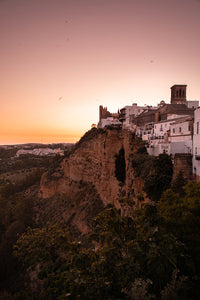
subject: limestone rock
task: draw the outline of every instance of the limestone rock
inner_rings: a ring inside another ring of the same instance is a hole
[[[137,138],[134,134],[129,131],[118,128],[113,128],[101,130],[94,128],[87,133],[86,133],[76,146],[73,152],[66,159],[65,157],[57,169],[56,168],[52,174],[45,173],[42,177],[41,184],[41,194],[43,199],[51,198],[59,194],[71,199],[80,191],[80,184],[88,184],[94,188],[102,201],[104,206],[110,203],[114,204],[117,208],[121,208],[120,199],[122,197],[131,199],[136,206],[140,205],[137,195],[142,193],[143,181],[139,178],[135,178],[134,174],[134,170],[132,166],[132,158],[141,145],[141,140]],[[116,175],[116,158],[120,151],[120,149],[124,149],[125,169],[125,179],[124,183],[117,180]],[[76,211],[76,218],[81,213]],[[88,230],[82,225],[85,233]],[[82,193],[83,198],[86,197]]]

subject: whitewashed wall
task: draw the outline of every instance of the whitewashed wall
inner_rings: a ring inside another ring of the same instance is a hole
[[[200,107],[196,109],[194,113],[194,123],[193,146],[193,174],[196,174],[197,176],[197,180],[200,181],[200,159],[199,161],[200,155]],[[199,130],[197,130],[197,129],[199,125]]]

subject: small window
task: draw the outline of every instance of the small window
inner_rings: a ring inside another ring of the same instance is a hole
[[[179,133],[181,133],[181,127],[179,127]]]
[[[197,147],[195,147],[195,154],[197,154]]]
[[[199,122],[197,122],[197,134],[199,134]]]
[[[175,133],[175,128],[173,128],[173,133]]]
[[[192,126],[188,125],[188,131],[191,131],[191,127]]]

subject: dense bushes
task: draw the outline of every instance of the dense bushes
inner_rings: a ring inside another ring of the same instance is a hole
[[[137,153],[133,158],[132,162],[135,173],[135,175],[141,177],[144,181],[144,190],[149,198],[154,201],[158,201],[162,195],[163,191],[169,188],[172,179],[173,171],[173,167],[171,157],[165,153],[161,154],[157,157],[153,157],[146,154]]]
[[[138,210],[131,216],[122,216],[119,210],[110,205],[93,220],[92,231],[88,236],[98,247],[87,248],[81,247],[81,243],[72,241],[64,229],[54,225],[48,225],[42,229],[30,229],[20,237],[15,246],[15,255],[23,263],[25,268],[30,267],[34,270],[39,262],[38,278],[35,283],[37,287],[35,294],[35,299],[95,299],[111,299],[194,299],[199,299],[198,289],[200,277],[199,271],[199,232],[200,220],[199,216],[200,206],[200,184],[188,184],[185,189],[186,196],[182,198],[170,190],[166,191],[157,203],[146,204],[143,208]],[[41,279],[45,288],[41,290],[41,283]]]
[[[15,155],[18,150],[19,149],[14,148],[8,149],[7,148],[5,149],[2,147],[0,147],[0,157],[1,159],[5,159],[15,156]]]
[[[33,199],[25,193],[26,189],[40,182],[41,175],[45,170],[42,168],[33,170],[30,174],[26,175],[24,179],[20,181],[19,180],[14,183],[5,183],[0,192],[0,254],[0,264],[1,268],[0,275],[0,290],[4,289],[8,289],[13,291],[17,290],[19,286],[23,285],[23,281],[21,277],[21,270],[20,265],[12,255],[13,249],[12,248],[18,237],[21,234],[26,230],[27,226],[33,226]],[[9,296],[5,296],[4,298],[9,300]],[[17,179],[17,173],[16,176]],[[1,299],[1,293],[0,296]]]
[[[26,175],[25,179],[21,181],[15,183],[11,183],[11,182],[7,184],[1,189],[1,193],[3,197],[9,197],[14,194],[25,190],[27,188],[37,183],[37,184],[40,182],[41,176],[44,172],[45,169],[43,168],[37,168],[37,169],[31,172],[31,174]]]
[[[42,228],[34,228],[33,218],[33,201],[11,190],[0,199],[0,249],[1,279],[2,285],[9,293],[4,292],[2,297],[9,299],[95,299],[158,299],[199,299],[200,263],[199,255],[200,249],[199,242],[200,212],[200,184],[189,183],[185,188],[181,174],[173,186],[173,190],[166,190],[170,183],[172,175],[172,166],[170,157],[165,154],[153,158],[148,156],[143,149],[133,157],[133,165],[136,175],[143,177],[145,184],[144,188],[152,202],[135,211],[132,215],[126,216],[110,204],[98,216],[93,219],[90,232],[84,245],[89,245],[89,247],[83,246],[79,239],[74,241],[63,227],[56,224],[47,224]],[[123,147],[116,158],[116,176],[121,183],[125,182],[125,155]],[[27,187],[38,180],[37,178],[28,180],[19,189]],[[26,287],[20,284],[13,286],[18,277],[26,283]],[[28,279],[30,274],[34,274],[31,284]],[[58,162],[56,160],[52,170],[56,167]],[[12,249],[14,243],[14,256],[12,256]],[[56,214],[60,213],[55,205]],[[91,193],[87,185],[86,192]],[[36,289],[31,290],[32,283]],[[89,209],[93,210],[93,205]]]
[[[27,226],[33,226],[33,203],[31,199],[27,199],[22,195],[14,195],[14,193],[10,199],[0,197],[0,205],[1,209],[0,218],[0,264],[1,268],[0,275],[0,291],[3,287],[6,288],[15,289],[21,276],[21,271],[20,266],[16,260],[12,255],[12,248],[18,237],[21,234],[26,230]]]

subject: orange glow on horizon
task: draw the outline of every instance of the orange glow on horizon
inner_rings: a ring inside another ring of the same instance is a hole
[[[1,145],[23,144],[28,143],[40,143],[44,144],[57,143],[74,143],[78,142],[80,138],[84,133],[85,132],[69,132],[71,133],[66,132],[66,134],[61,134],[60,132],[50,133],[40,133],[34,132],[33,134],[29,133],[25,134],[25,133],[18,132],[20,133],[16,133],[10,132],[12,133],[6,133],[1,135]]]
[[[170,87],[175,84],[187,84],[187,100],[200,100],[200,62],[199,58],[200,48],[200,2],[196,0],[170,0],[166,1],[154,0],[83,0],[36,0],[32,1],[22,0],[0,1],[0,134],[0,144],[11,144],[29,142],[75,142],[90,128],[93,123],[97,124],[99,115],[98,109],[99,105],[107,106],[112,113],[125,106],[134,103],[152,105],[156,105],[162,100],[170,103]]]

